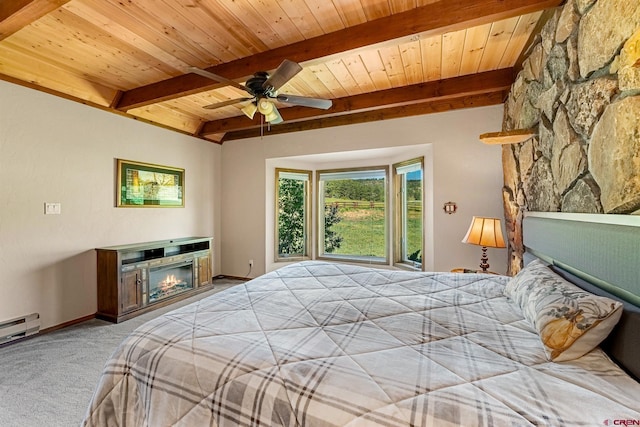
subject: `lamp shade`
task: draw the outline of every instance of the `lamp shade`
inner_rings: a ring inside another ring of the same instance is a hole
[[[501,248],[506,248],[501,227],[500,219],[496,218],[492,218],[478,217],[474,216],[470,226],[462,242],[486,247]]]
[[[272,113],[274,108],[273,104],[269,101],[266,99],[262,98],[258,100],[257,108],[259,112],[266,116]]]
[[[252,102],[247,105],[240,110],[248,117],[248,118],[253,119],[254,116],[257,109],[256,103]]]

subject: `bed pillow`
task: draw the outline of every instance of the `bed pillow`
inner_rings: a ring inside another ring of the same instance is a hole
[[[504,293],[521,307],[525,318],[536,328],[549,359],[555,361],[565,361],[575,359],[589,352],[605,339],[619,320],[623,311],[621,302],[592,294],[568,282],[552,271],[539,260],[535,260],[525,267],[507,283]]]

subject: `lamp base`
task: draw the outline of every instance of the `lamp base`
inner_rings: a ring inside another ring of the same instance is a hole
[[[487,247],[483,245],[482,249],[482,253],[481,262],[479,266],[482,270],[483,272],[487,272],[490,265],[488,264]]]

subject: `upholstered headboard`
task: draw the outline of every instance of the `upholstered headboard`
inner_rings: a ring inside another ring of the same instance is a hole
[[[640,217],[635,216],[547,213],[528,213],[523,222],[523,237],[526,250],[525,263],[536,257],[546,261],[551,268],[566,279],[590,292],[623,301],[624,313],[619,323],[601,347],[621,366],[636,378],[640,380]]]

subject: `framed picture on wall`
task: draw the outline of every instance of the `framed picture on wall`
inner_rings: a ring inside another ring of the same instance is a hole
[[[184,169],[173,167],[138,162],[121,159],[117,159],[117,177],[116,181],[117,193],[117,207],[184,207]]]

